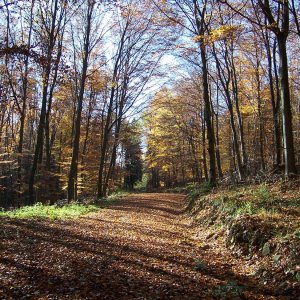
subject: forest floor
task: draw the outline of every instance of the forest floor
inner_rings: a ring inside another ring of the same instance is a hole
[[[274,296],[272,286],[266,286],[255,277],[251,268],[242,258],[234,258],[219,239],[207,245],[205,228],[199,233],[199,227],[196,229],[184,212],[185,196],[176,194],[131,194],[109,207],[77,218],[61,220],[37,219],[22,219],[0,218],[0,299],[294,299],[287,296]]]

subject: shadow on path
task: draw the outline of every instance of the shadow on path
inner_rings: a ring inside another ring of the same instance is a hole
[[[218,252],[203,250],[188,240],[191,233],[183,214],[184,196],[168,194],[140,194],[129,196],[118,204],[93,214],[76,219],[62,221],[1,219],[0,256],[0,299],[214,299],[219,299],[215,292],[221,286],[232,279],[242,286],[247,299],[274,299],[265,287],[260,287],[252,277],[234,273],[230,261],[220,259]],[[202,271],[194,271],[195,259],[202,259],[206,266]]]

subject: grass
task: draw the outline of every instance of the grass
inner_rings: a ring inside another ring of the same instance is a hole
[[[53,220],[58,219],[64,219],[78,217],[89,213],[96,212],[103,208],[109,207],[110,205],[114,204],[119,201],[122,197],[126,195],[125,193],[116,193],[100,200],[88,199],[84,199],[83,203],[74,203],[63,205],[46,205],[41,203],[37,203],[32,206],[23,206],[23,207],[8,211],[0,211],[0,218],[3,217],[13,218],[20,219],[30,219],[34,218],[51,219]]]
[[[214,198],[210,200],[208,204],[218,210],[222,211],[231,216],[234,217],[247,214],[250,215],[272,215],[280,213],[282,208],[291,206],[295,203],[293,199],[289,199],[289,201],[281,201],[278,197],[278,195],[272,195],[268,188],[265,184],[261,184],[261,185],[257,187],[252,189],[251,187],[245,188],[238,191],[223,191],[223,193],[218,193]]]
[[[126,196],[131,193],[127,191],[120,190],[112,194],[107,197],[97,200],[94,201],[94,202],[97,206],[97,207],[101,208],[105,208],[110,206],[119,202],[121,198]]]
[[[95,205],[72,204],[68,204],[62,207],[55,205],[45,205],[38,203],[33,206],[26,206],[10,211],[4,211],[0,212],[0,217],[5,217],[21,219],[36,218],[62,219],[67,218],[77,217],[89,213],[98,211],[100,208],[99,206]]]
[[[214,200],[213,204],[217,209],[217,207],[229,215],[235,217],[246,214],[250,215],[254,215],[258,214],[260,215],[268,213],[272,213],[276,212],[274,208],[270,209],[269,208],[265,206],[264,202],[259,201],[245,200],[238,198],[234,196],[230,197],[225,196],[221,196],[221,197]]]
[[[272,228],[272,235],[279,238],[291,235],[297,238],[300,237],[299,227],[300,223],[299,219],[300,213],[300,191],[298,187],[292,190],[287,189],[283,191],[281,183],[269,185],[264,183],[259,185],[254,185],[235,187],[235,189],[220,187],[212,190],[211,193],[207,193],[205,187],[190,190],[188,197],[189,203],[187,209],[194,217],[197,222],[204,222],[212,226],[226,226],[233,223],[231,221],[242,219],[250,223],[260,222],[261,226],[268,228]]]
[[[213,290],[212,295],[217,298],[220,299],[241,299],[245,298],[243,296],[244,288],[241,284],[240,286],[236,281],[228,281],[226,284],[220,285],[216,288]]]

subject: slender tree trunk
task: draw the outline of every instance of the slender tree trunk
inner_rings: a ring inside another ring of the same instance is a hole
[[[245,142],[244,133],[243,119],[240,110],[239,99],[238,86],[238,82],[236,72],[235,64],[233,58],[233,54],[232,57],[232,81],[234,100],[237,118],[237,124],[239,132],[240,147],[242,155],[243,174],[245,170],[247,163],[247,155]]]
[[[257,85],[257,102],[259,129],[259,150],[260,156],[261,168],[264,172],[265,170],[264,150],[264,141],[263,126],[263,122],[261,110],[262,110],[261,103],[262,105],[261,90],[261,82],[260,78],[259,69],[260,65],[258,56],[257,49],[256,50],[256,68],[255,73]]]
[[[105,178],[104,169],[106,157],[106,153],[108,146],[111,121],[112,109],[114,97],[115,89],[116,88],[112,87],[111,95],[110,97],[108,110],[107,115],[105,122],[105,124],[102,141],[100,155],[100,161],[98,175],[98,186],[97,197],[100,198],[106,196],[104,186],[104,182]]]
[[[280,64],[279,69],[280,91],[282,110],[282,115],[283,137],[283,146],[285,165],[285,175],[288,176],[296,172],[295,157],[294,150],[293,133],[292,118],[290,98],[288,67],[288,63],[286,45],[286,37],[277,36],[279,55]]]
[[[58,0],[56,0],[54,4],[54,13],[52,17],[51,23],[51,27],[48,44],[47,55],[47,61],[43,75],[42,104],[37,134],[37,138],[36,143],[34,155],[33,162],[29,179],[29,189],[28,193],[29,199],[29,203],[34,203],[34,186],[35,176],[37,169],[39,161],[41,162],[43,149],[43,138],[45,125],[47,104],[49,80],[51,69],[51,65],[52,55],[55,43],[55,29],[57,18]]]
[[[120,40],[119,47],[116,60],[115,62],[113,75],[111,92],[109,101],[107,114],[104,128],[101,148],[100,155],[100,161],[98,175],[98,181],[97,198],[101,198],[105,196],[106,190],[104,186],[105,180],[104,167],[105,165],[106,153],[108,145],[110,129],[111,127],[111,121],[113,109],[113,104],[115,96],[117,80],[118,71],[120,62],[122,55],[124,44],[125,37],[128,26],[128,22],[124,29]]]
[[[276,50],[276,46],[277,42],[275,40],[273,48],[273,56],[274,74],[276,91],[276,95],[275,100],[273,113],[274,115],[274,124],[276,123],[274,130],[275,130],[274,134],[276,135],[277,154],[277,158],[278,164],[279,166],[281,164],[283,159],[282,154],[282,125],[280,112],[280,108],[281,104],[280,95],[279,78],[277,69]]]
[[[54,88],[56,84],[57,80],[58,72],[59,65],[62,53],[62,41],[60,41],[58,47],[58,53],[56,59],[53,78],[49,93],[48,101],[48,105],[46,114],[45,127],[45,136],[46,156],[46,168],[49,172],[51,168],[51,151],[50,130],[50,116],[52,105],[53,96]],[[62,34],[61,38],[62,40],[63,32]]]
[[[206,125],[206,131],[208,143],[209,165],[209,181],[211,185],[216,185],[216,171],[215,148],[215,142],[214,129],[212,125],[211,115],[211,107],[209,94],[208,83],[208,75],[206,55],[205,46],[204,44],[200,45],[201,50],[202,70],[203,97],[204,101],[204,117]]]
[[[270,42],[268,32],[266,32],[263,36],[264,38],[268,64],[268,73],[270,89],[270,98],[272,107],[273,125],[273,154],[274,160],[273,158],[273,163],[276,168],[280,165],[280,133],[278,119],[278,108],[276,102],[277,102],[275,98],[275,89],[272,69],[272,56],[270,46]]]
[[[214,129],[212,125],[212,118],[210,98],[209,94],[208,75],[206,49],[204,38],[201,38],[199,41],[201,62],[202,64],[202,86],[203,90],[204,110],[204,117],[206,125],[207,138],[208,144],[209,166],[209,181],[211,185],[216,185],[216,170],[215,147],[215,140]],[[204,36],[206,29],[205,19],[206,15],[206,7],[207,1],[203,4],[202,13],[198,5],[197,0],[193,0],[194,10],[194,15],[199,36]]]
[[[218,171],[218,175],[221,180],[223,177],[222,167],[221,163],[220,150],[219,131],[219,116],[217,112],[216,117],[216,155]]]
[[[206,152],[206,139],[205,134],[206,136],[206,129],[205,122],[206,121],[202,120],[202,159],[203,169],[206,182],[207,181],[209,180],[208,175],[207,165]]]
[[[92,14],[94,6],[94,2],[89,1],[88,4],[86,26],[85,32],[84,55],[82,65],[82,69],[80,87],[78,98],[76,115],[76,119],[74,129],[75,130],[74,135],[72,156],[70,169],[68,181],[68,202],[72,201],[77,199],[77,182],[78,162],[80,138],[81,117],[85,85],[86,80],[87,76],[88,62],[90,51],[90,40],[91,26]]]
[[[237,171],[239,176],[239,180],[242,180],[244,176],[243,171],[242,161],[239,149],[238,138],[235,125],[233,108],[231,102],[229,100],[228,104],[228,107],[230,115],[230,122],[232,133],[233,134],[232,137],[234,152],[236,157],[237,167]]]
[[[215,121],[216,135],[216,145],[215,149],[216,153],[216,160],[217,164],[218,174],[219,179],[220,179],[224,176],[223,175],[221,164],[220,151],[219,132],[219,115],[218,111],[219,103],[219,91],[218,80],[217,83],[217,95],[216,93],[217,106],[216,113],[213,108],[213,104],[211,107],[212,107],[212,112],[215,117],[216,123]]]
[[[43,88],[43,94],[42,105],[39,122],[37,134],[37,138],[36,143],[34,155],[33,162],[29,179],[29,203],[32,204],[34,203],[34,186],[35,176],[37,169],[38,164],[43,145],[43,136],[45,123],[46,113],[47,95],[48,85],[50,70],[50,66],[47,66],[47,69],[45,73]]]

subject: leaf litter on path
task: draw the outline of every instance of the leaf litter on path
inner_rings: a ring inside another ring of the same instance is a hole
[[[118,203],[101,211],[70,220],[29,220],[1,219],[0,268],[0,299],[233,299],[230,294],[233,289],[235,299],[292,299],[288,297],[277,297],[272,294],[272,288],[261,285],[241,261],[234,258],[224,249],[222,244],[215,243],[213,248],[207,246],[203,227],[203,235],[196,235],[188,219],[183,213],[185,199],[183,195],[167,194],[139,194],[128,196]]]

